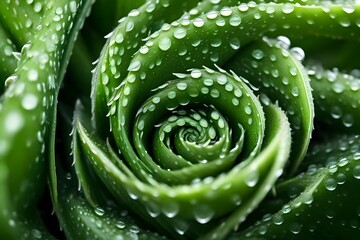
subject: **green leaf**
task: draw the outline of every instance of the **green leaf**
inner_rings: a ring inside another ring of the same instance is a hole
[[[5,191],[8,202],[2,207],[1,217],[5,223],[1,226],[5,229],[14,227],[10,220],[14,214],[19,215],[29,211],[28,209],[33,209],[42,193],[46,177],[47,157],[47,150],[52,148],[48,141],[53,136],[56,116],[54,113],[56,108],[58,91],[62,80],[76,35],[91,5],[91,1],[67,2],[50,1],[41,6],[46,10],[46,14],[39,20],[39,24],[27,44],[23,46],[18,67],[12,75],[13,80],[6,89],[0,104],[0,161],[8,173],[8,180],[0,188]],[[20,231],[15,231],[17,236],[25,235]]]
[[[359,128],[359,72],[357,58],[360,36],[360,5],[358,0],[339,1],[317,0],[260,0],[250,1],[226,0],[126,0],[104,1],[84,0],[5,0],[0,2],[0,121],[0,232],[3,239],[90,239],[338,239],[343,238],[356,239],[359,234],[359,194],[355,191],[359,186],[359,149],[357,136]]]
[[[234,235],[233,239],[247,239],[262,238],[265,236],[272,236],[266,239],[314,239],[319,236],[329,239],[337,239],[342,238],[353,239],[357,239],[358,230],[359,208],[358,204],[360,197],[358,192],[353,190],[359,187],[360,168],[359,161],[359,145],[358,147],[359,136],[343,136],[315,146],[312,149],[305,160],[309,166],[307,171],[292,179],[286,181],[278,185],[277,190],[278,196],[272,201],[283,208],[273,214],[268,214],[261,220],[252,227],[238,235]],[[294,189],[298,189],[299,193],[294,192]],[[275,205],[269,205],[274,208]]]

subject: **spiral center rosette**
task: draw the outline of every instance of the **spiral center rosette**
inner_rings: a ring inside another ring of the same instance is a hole
[[[133,144],[132,152],[119,146],[120,155],[116,155],[110,146],[96,140],[78,123],[78,133],[89,161],[98,175],[107,185],[116,198],[156,227],[170,235],[200,237],[207,231],[207,236],[215,239],[227,235],[229,231],[245,219],[246,215],[263,199],[281,173],[290,152],[290,128],[286,117],[279,107],[271,104],[264,105],[264,110],[259,100],[241,78],[206,68],[205,70],[193,69],[190,74],[182,74],[180,79],[173,80],[153,91],[153,95],[145,101],[136,113],[131,139]],[[266,117],[273,121],[265,121]]]
[[[83,191],[90,203],[96,204],[96,196],[92,193],[86,176],[94,173],[120,204],[130,209],[154,228],[167,235],[176,238],[222,239],[238,227],[266,196],[284,170],[289,176],[295,172],[307,150],[313,126],[314,109],[309,77],[297,53],[289,49],[286,37],[270,38],[280,32],[290,35],[315,35],[354,39],[358,38],[358,18],[359,6],[355,4],[352,12],[343,11],[342,7],[336,4],[316,5],[311,1],[297,4],[281,3],[245,3],[218,1],[203,1],[194,8],[191,1],[170,1],[149,1],[120,20],[117,28],[107,36],[108,40],[94,71],[92,101],[92,127],[87,124],[78,108],[75,120],[74,151],[85,155],[86,163],[76,154],[75,165]]]

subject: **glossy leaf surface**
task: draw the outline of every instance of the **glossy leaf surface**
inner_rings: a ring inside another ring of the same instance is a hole
[[[360,4],[358,0],[338,1],[316,0],[260,0],[252,1],[218,0],[112,0],[104,1],[84,0],[47,1],[39,0],[5,0],[0,2],[0,121],[0,232],[3,239],[324,239],[356,239],[359,234],[359,172],[360,72],[357,60],[360,37]]]

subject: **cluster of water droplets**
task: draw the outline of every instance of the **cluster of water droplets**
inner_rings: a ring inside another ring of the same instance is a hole
[[[310,66],[308,69],[308,74],[312,80],[311,84],[314,90],[315,106],[321,114],[318,121],[325,121],[326,124],[341,124],[346,129],[357,128],[357,124],[358,120],[356,110],[360,103],[358,99],[360,86],[360,81],[356,74],[356,70],[352,70],[354,74],[342,72],[339,69],[335,68],[331,70],[327,70],[319,66]]]
[[[294,170],[305,153],[310,139],[313,118],[312,97],[308,76],[302,65],[305,55],[300,47],[290,47],[290,40],[283,36],[273,39],[264,38],[260,41],[267,46],[254,49],[246,55],[247,74],[261,80],[258,85],[239,77],[236,71],[228,73],[220,68],[215,71],[206,67],[200,69],[202,65],[222,64],[231,58],[236,51],[267,31],[295,32],[304,25],[312,31],[325,31],[322,26],[312,29],[320,15],[328,20],[328,29],[354,28],[353,12],[350,5],[343,8],[343,12],[350,15],[337,14],[333,5],[328,8],[312,6],[319,15],[306,13],[306,3],[286,4],[247,2],[234,7],[215,7],[220,1],[209,1],[215,6],[203,14],[195,8],[177,20],[166,23],[151,33],[151,20],[164,20],[157,16],[169,5],[162,2],[149,1],[139,9],[131,11],[127,17],[121,19],[117,28],[106,36],[107,43],[94,71],[95,83],[92,96],[97,105],[92,107],[95,118],[102,118],[99,106],[105,103],[115,141],[128,165],[116,172],[104,163],[109,156],[104,153],[106,160],[101,160],[102,148],[87,149],[87,155],[96,154],[90,160],[114,194],[118,198],[144,218],[157,223],[168,222],[169,226],[165,231],[174,230],[181,235],[193,234],[193,226],[204,226],[223,214],[228,216],[229,210],[215,207],[215,199],[221,199],[236,209],[249,199],[249,211],[239,215],[238,223],[245,220],[245,216],[258,204],[260,197],[253,201],[241,193],[232,193],[233,189],[245,189],[244,194],[256,194],[259,186],[263,187],[258,196],[262,196],[272,188],[272,180],[264,180],[259,164],[249,168],[241,178],[241,188],[217,171],[215,175],[193,171],[201,176],[189,177],[192,172],[183,171],[186,180],[175,180],[182,170],[194,166],[209,166],[214,163],[220,166],[227,153],[234,149],[233,153],[241,148],[237,142],[221,149],[217,159],[212,162],[211,151],[218,141],[223,141],[225,134],[217,135],[231,125],[229,139],[241,140],[241,127],[246,127],[246,137],[252,136],[251,127],[263,128],[262,109],[259,102],[251,104],[252,98],[247,90],[258,91],[264,108],[274,107],[271,102],[281,106],[288,115],[295,138],[294,145],[298,148]],[[195,108],[202,105],[211,109],[233,109],[242,118],[240,127],[234,123],[235,116],[205,110],[199,111]],[[309,205],[314,201],[312,194],[305,194],[294,206]],[[295,235],[302,231],[303,226],[297,222],[288,228]],[[205,187],[207,195],[192,199],[190,193],[201,191]],[[200,154],[194,163],[185,158],[195,152]],[[283,220],[281,214],[272,218],[274,224],[281,225]],[[92,138],[82,136],[83,145],[89,148]],[[262,148],[258,146],[246,156],[254,157]],[[237,86],[236,82],[252,85],[245,90]],[[129,170],[136,171],[129,181],[125,172]],[[167,157],[173,163],[161,163],[161,155]],[[225,99],[226,107],[216,107],[218,102]],[[153,146],[153,142],[159,142],[167,148],[161,152],[162,146]],[[282,167],[276,170],[275,180],[282,172]],[[195,144],[202,145],[201,151],[195,151]],[[262,142],[250,137],[248,142]],[[254,23],[250,28],[246,25],[250,20]],[[228,228],[224,222],[218,229]],[[234,162],[241,164],[241,160],[234,158]],[[261,231],[264,235],[267,227],[262,227]],[[191,66],[195,68],[184,74]],[[275,19],[275,24],[267,24]],[[328,186],[333,183],[327,179]],[[229,199],[221,198],[227,194]],[[159,189],[152,187],[160,184]],[[242,173],[238,168],[234,172]],[[220,187],[219,183],[228,183]],[[234,34],[238,31],[245,34]],[[146,21],[144,16],[150,16]],[[202,103],[205,98],[208,102]]]
[[[281,237],[290,237],[301,233],[301,236],[317,236],[312,234],[319,234],[326,235],[321,229],[321,224],[340,224],[344,227],[349,227],[358,230],[359,216],[356,211],[350,219],[341,219],[344,215],[342,214],[344,206],[342,202],[351,195],[352,188],[357,184],[360,177],[360,156],[358,143],[359,135],[349,136],[344,135],[325,143],[319,144],[311,148],[305,160],[305,165],[308,166],[306,171],[302,173],[293,180],[292,184],[284,188],[279,186],[279,192],[277,197],[284,203],[279,211],[273,214],[265,214],[261,220],[256,223],[252,229],[245,234],[245,238],[257,236],[271,235],[273,239]],[[314,214],[315,209],[321,207],[322,214]],[[273,231],[280,226],[284,229],[279,232]]]
[[[7,40],[7,44],[4,48],[4,55],[13,58],[17,67],[12,69],[11,75],[5,80],[5,91],[0,102],[0,157],[3,164],[8,164],[6,169],[10,174],[5,178],[8,184],[13,184],[10,188],[12,193],[5,197],[11,199],[11,208],[21,212],[25,209],[33,209],[34,199],[38,200],[38,194],[44,183],[45,167],[44,154],[50,141],[47,137],[54,119],[54,108],[57,103],[57,96],[62,78],[70,55],[66,48],[72,46],[75,37],[74,32],[79,29],[74,29],[79,8],[83,8],[83,1],[70,1],[64,2],[28,0],[22,4],[18,1],[4,1],[0,4],[6,4],[6,7],[1,6],[2,10],[13,15],[2,14],[3,22],[8,24],[8,29],[13,40]],[[23,229],[33,227],[26,220],[22,222],[15,216],[9,216],[8,226],[12,228],[21,227]],[[21,237],[32,239],[40,239],[44,237],[44,231],[40,228],[34,228]],[[17,234],[22,235],[21,230]]]

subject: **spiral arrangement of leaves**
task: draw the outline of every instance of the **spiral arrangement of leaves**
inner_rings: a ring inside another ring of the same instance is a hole
[[[356,239],[360,231],[360,195],[356,190],[360,185],[360,148],[358,135],[360,119],[360,77],[356,57],[360,36],[360,2],[356,0],[343,1],[315,0],[236,1],[232,0],[164,0],[97,2],[90,0],[52,1],[33,0],[0,2],[0,80],[6,80],[0,105],[0,230],[6,239],[62,238],[73,239],[333,239],[343,238]],[[104,44],[99,38],[105,25],[113,27]],[[43,214],[42,203],[54,208],[55,216]],[[90,75],[88,68],[92,55],[98,56]],[[50,198],[43,197],[44,187]],[[53,229],[60,225],[62,234]]]

